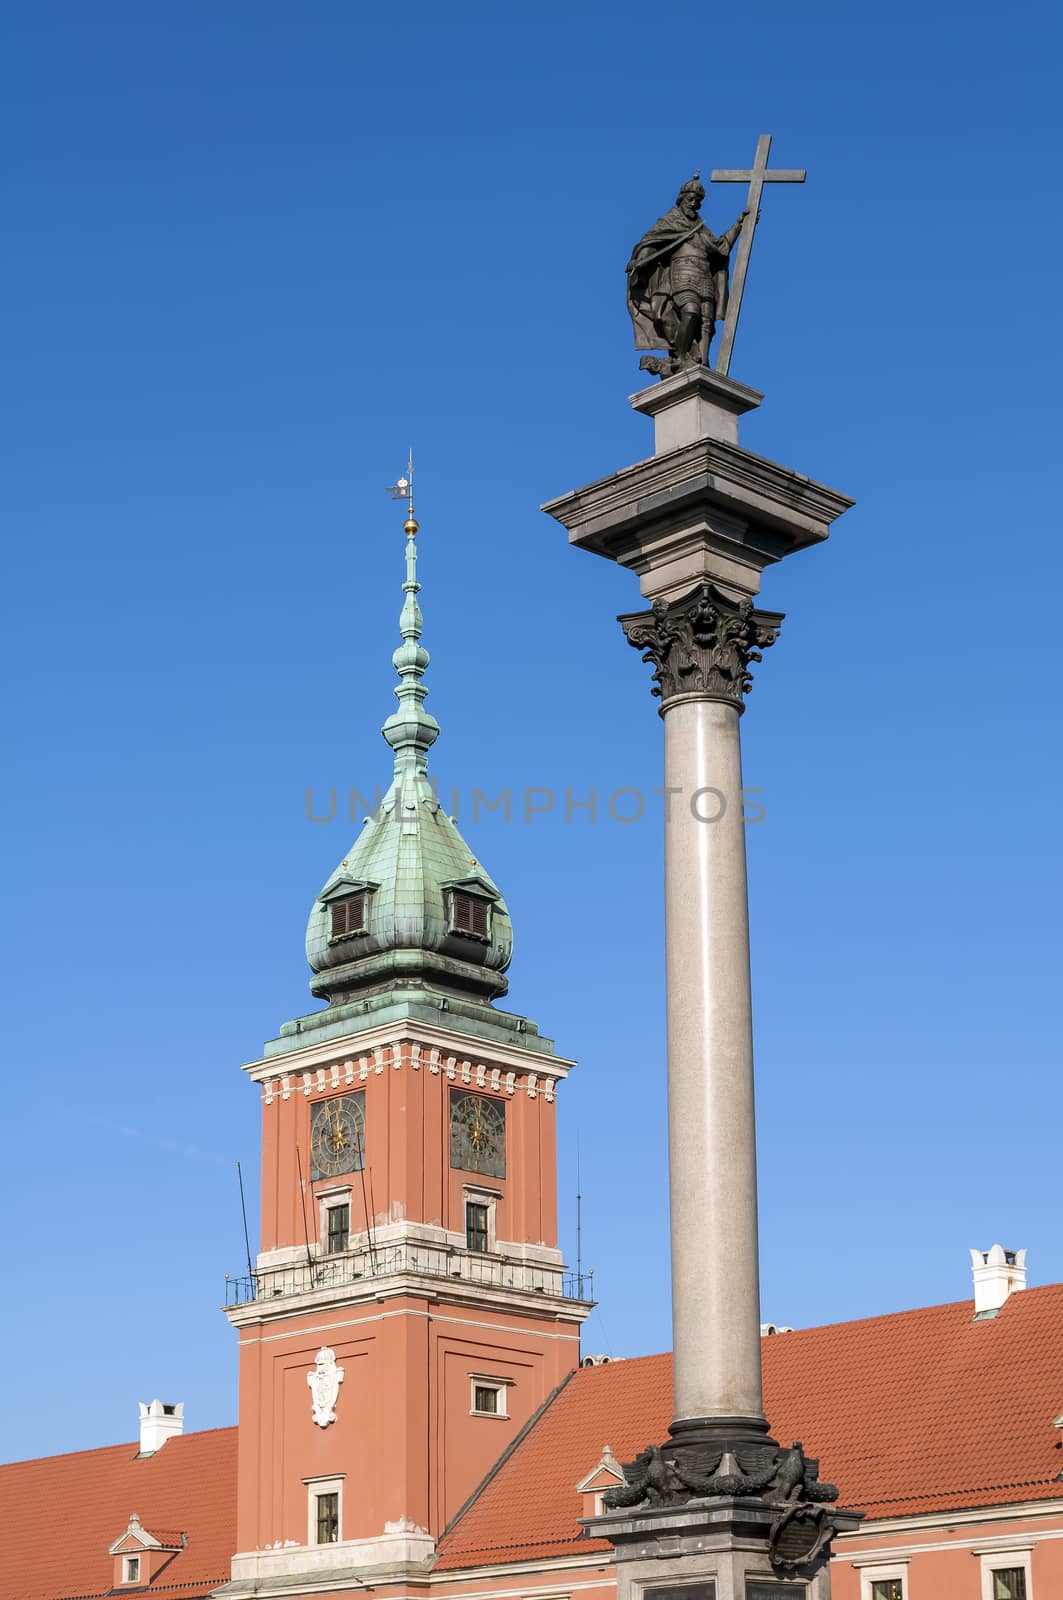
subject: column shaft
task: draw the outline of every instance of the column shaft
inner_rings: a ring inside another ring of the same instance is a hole
[[[667,1003],[671,1241],[676,1420],[720,1416],[762,1418],[751,989],[739,713],[734,705],[715,700],[677,700],[665,709],[665,784],[673,792],[665,835]]]

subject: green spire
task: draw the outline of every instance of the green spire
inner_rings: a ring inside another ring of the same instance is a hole
[[[401,492],[408,500],[408,513],[404,528],[406,539],[406,578],[403,584],[405,597],[400,617],[400,631],[404,642],[395,650],[392,660],[401,682],[394,691],[400,707],[386,721],[381,731],[395,753],[395,778],[400,781],[406,776],[424,776],[427,772],[427,752],[439,734],[439,724],[422,706],[428,691],[422,679],[431,657],[420,643],[423,620],[417,597],[421,587],[416,576],[418,524],[414,516],[411,454],[408,479],[401,479],[393,492]]]
[[[420,642],[423,620],[418,602],[417,555],[411,460],[408,478],[400,479],[391,494],[407,500],[404,599],[399,622],[402,639],[392,658],[399,680],[395,693],[399,706],[383,725],[382,734],[394,753],[394,778],[376,814],[366,819],[356,840],[315,901],[308,920],[306,948],[312,972],[311,989],[347,1021],[377,1014],[400,992],[432,1008],[460,1009],[465,1025],[498,1027],[501,1014],[492,1012],[489,1003],[506,992],[505,972],[512,950],[512,926],[501,893],[440,804],[428,776],[428,752],[440,733],[438,722],[423,708],[428,653]]]

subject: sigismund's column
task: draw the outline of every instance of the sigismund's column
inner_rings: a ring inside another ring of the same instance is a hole
[[[572,544],[633,569],[651,609],[619,618],[627,637],[651,664],[664,727],[668,1070],[675,1409],[669,1440],[653,1442],[625,1469],[628,1487],[608,1492],[605,1513],[587,1524],[616,1550],[619,1600],[641,1600],[675,1579],[698,1584],[683,1600],[765,1600],[800,1594],[819,1600],[829,1594],[829,1544],[834,1532],[857,1526],[858,1516],[830,1505],[837,1495],[796,1443],[784,1449],[770,1436],[762,1407],[751,1001],[740,726],[755,663],[777,638],[783,615],[754,607],[764,568],[826,539],[833,521],[853,503],[845,496],[740,447],[737,421],[764,397],[702,365],[690,365],[631,397],[633,408],[655,420],[655,455],[543,507],[566,527]]]
[[[782,616],[755,610],[748,598],[733,599],[712,583],[702,583],[688,597],[621,619],[628,638],[652,662],[664,725],[666,959],[671,1240],[675,1412],[672,1434],[718,1435],[733,1449],[740,1431],[751,1444],[767,1433],[761,1389],[755,1129],[750,966],[740,722],[752,664],[776,638]]]

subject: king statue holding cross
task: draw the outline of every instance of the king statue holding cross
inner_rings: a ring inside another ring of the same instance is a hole
[[[804,182],[804,171],[768,170],[771,136],[761,135],[752,170],[714,170],[712,180],[719,182],[749,182],[746,207],[731,228],[717,238],[698,214],[707,194],[698,173],[681,187],[674,206],[637,242],[627,266],[628,304],[638,350],[667,350],[666,356],[643,355],[639,366],[664,378],[694,366],[708,367],[709,351],[718,318],[726,317],[715,370],[727,375],[764,182]],[[738,245],[733,284],[728,286],[729,257]]]
[[[668,358],[643,356],[639,366],[662,377],[691,365],[706,365],[717,316],[726,310],[728,256],[741,231],[745,212],[721,238],[713,235],[698,214],[706,195],[698,173],[679,190],[676,203],[637,243],[627,267],[628,305],[634,328],[636,349],[668,349]]]

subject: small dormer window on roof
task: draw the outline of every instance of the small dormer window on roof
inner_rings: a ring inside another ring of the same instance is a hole
[[[456,890],[453,895],[453,919],[454,931],[480,939],[486,940],[488,936],[488,903],[484,900]]]
[[[342,872],[330,886],[323,891],[320,902],[327,916],[328,938],[330,943],[368,934],[372,896],[380,884]]]
[[[474,874],[465,879],[443,885],[445,893],[449,933],[488,945],[492,936],[492,908],[498,896],[489,884]]]
[[[330,901],[330,938],[336,939],[365,933],[365,892],[358,892]]]

